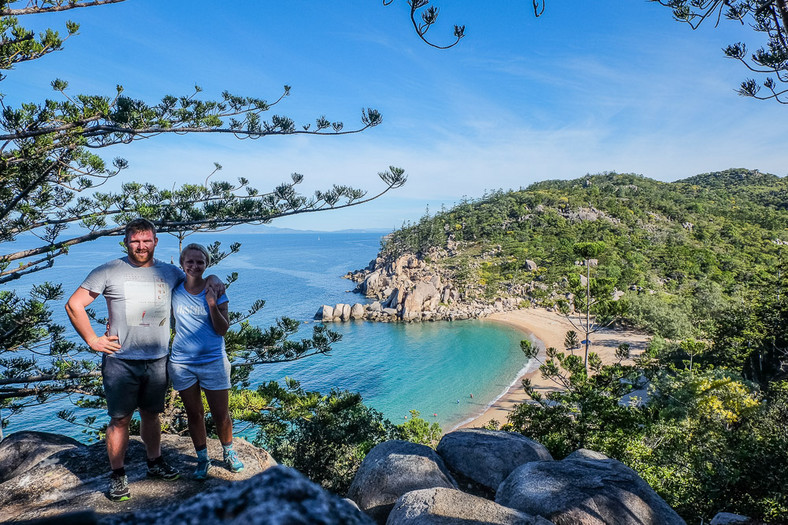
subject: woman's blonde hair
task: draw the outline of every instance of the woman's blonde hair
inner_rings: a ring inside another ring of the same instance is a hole
[[[206,247],[200,244],[196,243],[190,243],[181,251],[179,261],[182,266],[185,254],[189,250],[196,250],[201,252],[205,257],[206,263],[206,267],[210,266],[211,261],[211,257],[209,252]]]

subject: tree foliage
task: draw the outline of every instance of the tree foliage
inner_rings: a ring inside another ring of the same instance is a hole
[[[0,282],[2,286],[50,268],[75,245],[106,236],[122,234],[125,222],[140,215],[153,221],[161,232],[174,233],[181,239],[190,232],[219,230],[242,224],[264,224],[278,217],[362,205],[405,183],[404,170],[394,167],[378,174],[384,186],[376,195],[337,183],[310,196],[298,194],[297,187],[305,177],[296,173],[271,189],[256,189],[245,176],[234,182],[209,180],[222,167],[218,163],[202,182],[175,187],[125,182],[116,190],[102,191],[101,187],[130,167],[125,159],[106,160],[95,152],[165,135],[220,134],[255,140],[274,135],[305,135],[338,136],[362,132],[383,122],[378,110],[363,108],[359,125],[351,127],[319,115],[314,122],[299,125],[287,116],[272,113],[291,93],[288,85],[272,100],[223,92],[217,100],[203,98],[199,87],[182,96],[166,95],[153,104],[127,95],[119,84],[113,94],[72,94],[65,79],[52,80],[53,98],[11,105],[0,94],[0,244]],[[0,408],[3,421],[27,405],[46,402],[52,394],[71,393],[86,396],[103,396],[94,355],[65,336],[65,328],[53,322],[49,306],[63,298],[61,286],[47,283],[35,286],[29,298],[8,289],[0,290]],[[52,28],[37,35],[22,22],[28,17],[82,8],[100,8],[122,0],[50,0],[29,2],[0,1],[0,69],[10,71],[61,49],[80,30],[77,23],[65,21],[65,35]],[[249,325],[249,318],[263,305],[260,301],[246,313],[232,314],[238,329],[229,336],[231,350],[242,362],[235,375],[246,378],[250,365],[327,352],[336,336],[322,328],[315,329],[311,338],[296,342],[287,340],[296,332],[292,321],[282,320],[266,331]],[[39,240],[36,246],[22,250],[10,248],[10,243],[22,235]],[[95,399],[82,397],[80,404],[94,407]]]
[[[559,389],[542,394],[527,379],[522,383],[532,402],[517,405],[504,428],[518,431],[544,444],[558,460],[580,447],[597,450],[630,466],[689,522],[707,521],[719,511],[730,511],[769,521],[780,521],[787,510],[788,456],[786,449],[786,381],[772,383],[764,390],[757,389],[734,371],[684,361],[679,363],[668,355],[665,346],[653,345],[646,355],[629,365],[615,364],[603,366],[593,353],[590,374],[586,372],[579,357],[548,349],[540,370],[543,376],[553,381]],[[682,345],[690,354],[703,347],[696,344]],[[532,347],[527,341],[522,344],[528,355],[536,357]],[[627,349],[620,348],[618,358],[626,357]]]
[[[740,95],[763,100],[775,100],[782,104],[788,104],[788,88],[785,87],[788,82],[788,2],[780,0],[652,0],[672,9],[674,18],[696,30],[703,22],[719,25],[723,18],[749,27],[766,42],[750,53],[745,42],[737,42],[727,46],[723,51],[726,57],[739,61],[751,72],[760,76],[760,82],[750,77],[742,82],[738,90]],[[762,93],[764,87],[766,94]]]

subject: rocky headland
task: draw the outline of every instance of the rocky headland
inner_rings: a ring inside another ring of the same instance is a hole
[[[458,286],[449,267],[437,263],[442,260],[457,255],[457,243],[449,242],[445,248],[432,248],[425,255],[406,254],[391,258],[378,255],[366,268],[348,273],[344,276],[357,284],[353,291],[363,295],[373,302],[348,304],[322,305],[315,314],[315,319],[324,322],[337,322],[355,320],[365,320],[383,322],[409,322],[474,319],[485,317],[497,312],[509,311],[536,304],[529,293],[534,286],[545,286],[540,283],[514,286],[493,298],[485,298],[479,287],[471,285]],[[528,260],[525,266],[531,271],[537,270],[536,263]]]

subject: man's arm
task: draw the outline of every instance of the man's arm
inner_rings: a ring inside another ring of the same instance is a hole
[[[67,302],[65,308],[68,316],[77,333],[82,337],[91,349],[101,353],[112,354],[121,348],[117,336],[107,336],[109,335],[96,336],[85,308],[92,303],[99,294],[80,287],[72,295]]]

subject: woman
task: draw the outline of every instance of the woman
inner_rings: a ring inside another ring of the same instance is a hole
[[[198,459],[194,479],[205,480],[211,464],[207,450],[207,438],[201,389],[205,394],[223,449],[223,458],[232,472],[240,472],[244,467],[232,445],[232,421],[229,414],[230,364],[226,355],[223,337],[229,327],[228,300],[225,294],[218,298],[212,289],[207,289],[203,274],[209,264],[210,256],[206,248],[199,244],[188,244],[180,254],[180,263],[186,275],[185,281],[174,290],[172,296],[172,309],[175,320],[175,334],[168,366],[168,371],[174,387],[179,393],[187,413],[189,431]]]

